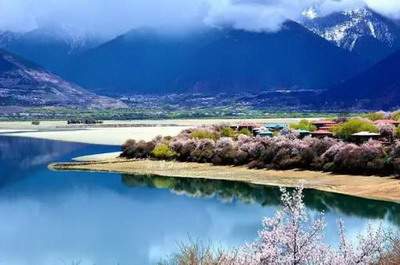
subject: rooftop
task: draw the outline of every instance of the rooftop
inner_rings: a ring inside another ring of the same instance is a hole
[[[378,120],[374,121],[374,124],[389,124],[396,125],[400,124],[400,122],[395,120],[387,119],[381,119],[383,120]]]
[[[380,136],[380,134],[378,133],[374,133],[366,131],[361,131],[363,132],[360,132],[352,134],[352,136],[372,136],[370,137],[375,136]]]

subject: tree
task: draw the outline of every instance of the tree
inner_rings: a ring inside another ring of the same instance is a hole
[[[263,228],[259,233],[259,238],[255,241],[242,247],[238,251],[228,252],[220,252],[215,253],[208,248],[200,253],[195,247],[184,249],[173,264],[186,265],[206,265],[210,264],[217,265],[354,265],[358,264],[363,265],[376,264],[392,250],[393,246],[387,244],[388,237],[383,232],[381,228],[373,229],[370,225],[366,234],[360,235],[358,243],[354,245],[346,238],[344,225],[343,221],[338,221],[339,233],[339,249],[324,243],[325,220],[322,212],[315,218],[310,218],[303,201],[303,187],[298,187],[291,193],[283,188],[281,198],[282,208],[276,212],[275,216],[263,220]]]
[[[340,138],[348,140],[352,135],[353,134],[364,131],[377,133],[378,132],[378,128],[370,121],[366,119],[357,118],[353,118],[342,124],[335,126],[334,125],[333,132],[334,132],[336,136],[340,137]]]
[[[274,217],[265,219],[263,223],[263,229],[259,234],[259,239],[253,243],[243,248],[240,253],[235,264],[244,265],[262,265],[267,264],[276,265],[280,264],[303,265],[313,264],[314,265],[335,265],[372,264],[378,261],[384,251],[386,239],[381,228],[373,229],[370,225],[366,234],[359,237],[359,241],[357,245],[353,245],[346,239],[343,221],[339,221],[339,234],[340,240],[338,249],[323,243],[323,234],[325,227],[325,223],[322,212],[314,219],[310,219],[305,207],[303,200],[302,187],[298,187],[291,194],[283,187],[281,197],[282,209],[277,212]]]
[[[304,119],[299,122],[300,123],[295,124],[291,124],[290,127],[291,128],[296,130],[300,130],[315,131],[317,129],[315,125],[314,125],[309,121],[305,119]]]
[[[381,120],[385,119],[388,115],[384,112],[382,111],[378,111],[380,112],[374,112],[368,113],[363,115],[363,117],[368,119],[372,121]]]
[[[170,148],[170,146],[164,143],[160,143],[156,145],[154,149],[151,153],[155,158],[160,159],[170,160],[176,157],[177,155],[177,153]]]

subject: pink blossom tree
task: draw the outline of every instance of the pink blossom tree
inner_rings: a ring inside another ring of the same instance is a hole
[[[276,265],[280,264],[301,265],[341,265],[372,264],[378,261],[385,249],[385,238],[381,227],[373,229],[370,225],[366,234],[359,237],[358,243],[354,245],[346,238],[343,221],[339,221],[339,248],[335,248],[324,243],[324,234],[325,224],[323,213],[314,218],[310,218],[303,201],[303,187],[298,187],[290,194],[286,189],[282,189],[282,209],[277,212],[274,217],[266,218],[263,222],[263,228],[259,233],[259,239],[256,241],[241,248],[239,252],[234,255],[234,262],[230,264],[241,265]]]

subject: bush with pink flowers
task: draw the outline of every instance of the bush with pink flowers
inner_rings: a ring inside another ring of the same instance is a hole
[[[223,137],[220,132],[227,127],[218,127],[214,126],[198,129],[186,130],[175,137],[159,137],[149,142],[129,140],[123,146],[122,157],[133,158],[175,159],[184,162],[211,163],[217,165],[246,165],[250,168],[285,169],[298,169],[321,170],[332,172],[369,175],[371,174],[386,175],[400,172],[400,143],[396,142],[389,145],[383,145],[382,142],[373,140],[360,144],[351,143],[331,138],[322,139],[307,137],[303,139],[297,139],[290,134],[286,136],[268,137],[257,137],[242,135],[236,135],[232,137]],[[205,132],[199,135],[220,135],[216,137],[194,137],[192,133],[200,131]],[[153,151],[158,146],[162,154]]]

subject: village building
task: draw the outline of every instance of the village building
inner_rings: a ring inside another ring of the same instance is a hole
[[[319,129],[320,130],[317,130],[313,132],[311,132],[311,136],[313,137],[320,138],[329,137],[333,137],[333,133],[332,132],[327,130],[323,130]]]
[[[381,125],[391,125],[397,127],[400,125],[400,121],[393,120],[389,119],[386,119],[382,120],[378,120],[374,121],[374,124],[378,126]]]
[[[372,139],[372,140],[376,140],[380,138],[381,135],[378,133],[374,133],[366,131],[362,131],[362,132],[355,133],[351,135],[352,141],[359,143],[365,142]]]
[[[318,130],[327,131],[327,130],[329,131],[333,126],[337,125],[337,122],[330,120],[320,120],[316,121],[313,121],[312,123],[317,129]]]
[[[280,131],[284,129],[288,128],[288,124],[284,123],[266,123],[264,127],[269,130],[272,131]]]
[[[261,125],[258,124],[249,122],[243,122],[237,125],[233,125],[229,127],[235,130],[239,131],[243,129],[247,129],[252,132]]]
[[[295,131],[298,133],[299,133],[299,138],[301,139],[311,135],[311,132],[307,130],[300,129],[300,130]]]

